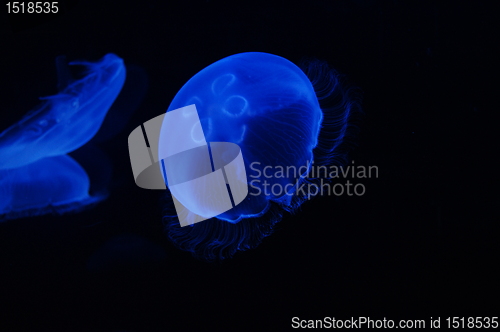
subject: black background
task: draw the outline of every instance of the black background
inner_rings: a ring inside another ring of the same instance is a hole
[[[420,319],[453,316],[498,316],[498,244],[496,228],[499,198],[494,171],[496,156],[494,113],[498,111],[498,100],[491,99],[497,80],[491,69],[496,59],[492,53],[498,29],[493,26],[493,7],[479,2],[389,1],[350,1],[257,2],[185,1],[84,1],[62,2],[60,14],[6,14],[6,6],[2,7],[0,45],[0,128],[5,129],[38,103],[37,97],[56,94],[55,56],[63,54],[72,59],[96,60],[112,51],[147,77],[147,93],[121,134],[99,146],[111,159],[113,174],[110,197],[95,208],[78,214],[13,220],[0,224],[0,323],[4,330],[131,331],[208,329],[259,330],[291,328],[291,318],[311,319],[356,317]],[[364,116],[356,148],[351,155],[357,165],[378,165],[380,177],[363,181],[367,193],[361,197],[319,197],[304,204],[296,216],[285,215],[274,233],[256,249],[237,254],[233,259],[213,264],[202,262],[175,248],[164,236],[158,192],[139,189],[134,185],[128,157],[127,136],[136,126],[165,111],[179,88],[197,71],[226,56],[247,51],[269,52],[296,62],[312,56],[325,60],[362,91]]]

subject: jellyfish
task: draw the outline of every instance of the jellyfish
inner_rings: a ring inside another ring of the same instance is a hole
[[[232,257],[236,252],[254,248],[273,232],[275,224],[281,220],[285,212],[294,213],[302,203],[319,193],[301,190],[305,184],[313,184],[328,179],[328,174],[309,176],[313,164],[317,166],[336,164],[340,165],[346,162],[352,136],[355,134],[354,115],[360,112],[359,99],[352,89],[344,88],[336,71],[330,68],[326,62],[314,60],[303,61],[300,68],[285,58],[267,53],[251,52],[229,56],[210,65],[194,76],[177,92],[166,113],[192,104],[196,105],[203,133],[207,142],[228,142],[238,144],[242,153],[250,192],[240,204],[210,219],[184,227],[180,225],[176,215],[171,191],[167,190],[164,199],[164,221],[168,237],[175,245],[201,259],[211,261]],[[163,126],[159,144],[165,146],[180,144],[174,140],[168,140]]]
[[[43,103],[27,114],[19,121],[0,133],[0,219],[12,219],[27,216],[73,211],[102,200],[102,196],[93,196],[89,194],[90,182],[85,170],[68,154],[86,144],[98,131],[109,109],[120,92],[125,80],[125,69],[123,60],[113,54],[107,54],[99,62],[73,61],[68,64],[84,67],[81,79],[72,79],[64,57],[56,58],[59,83],[59,94],[41,98]]]

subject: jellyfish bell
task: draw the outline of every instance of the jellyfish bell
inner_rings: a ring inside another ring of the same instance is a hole
[[[289,204],[301,174],[289,172],[280,176],[267,176],[266,169],[289,168],[301,169],[306,173],[313,160],[312,150],[316,147],[323,114],[311,82],[301,69],[287,59],[267,53],[251,52],[233,55],[216,62],[202,70],[190,79],[178,92],[168,108],[167,113],[191,104],[196,105],[204,136],[207,142],[229,142],[238,144],[241,149],[248,180],[250,193],[240,204],[216,217],[231,223],[236,223],[245,218],[262,216],[269,209],[270,201]],[[160,135],[160,149],[168,149],[169,145],[179,144],[176,140],[168,138],[168,133],[163,131]],[[190,137],[196,142],[201,137]],[[281,190],[268,191],[273,187]]]
[[[89,178],[86,172],[74,159],[67,155],[44,158],[27,165],[18,168],[6,170],[0,170],[0,221],[50,213],[61,214],[68,212],[77,212],[104,199],[105,195],[89,195],[90,183]]]

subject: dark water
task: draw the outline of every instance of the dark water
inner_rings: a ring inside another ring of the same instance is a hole
[[[121,132],[98,146],[111,160],[110,198],[93,208],[78,214],[14,220],[0,224],[0,317],[2,330],[133,331],[208,329],[257,330],[292,328],[292,318],[311,319],[358,317],[420,319],[441,318],[442,328],[447,316],[493,316],[497,314],[498,246],[496,227],[499,197],[493,173],[495,156],[494,143],[496,103],[493,82],[494,10],[485,4],[461,1],[450,3],[390,1],[311,1],[295,5],[284,1],[263,5],[251,2],[230,5],[217,1],[197,1],[187,4],[163,1],[123,2],[75,1],[61,4],[61,15],[40,14],[8,15],[4,5],[0,19],[0,95],[0,129],[4,129],[36,105],[38,97],[56,93],[57,81],[54,59],[63,53],[69,59],[95,60],[112,51],[136,69],[141,86],[147,85],[147,93]],[[160,192],[143,190],[134,185],[128,157],[127,136],[136,126],[165,111],[179,88],[200,69],[228,55],[255,50],[279,55],[296,63],[309,56],[325,60],[345,76],[345,81],[362,89],[364,117],[352,158],[357,165],[378,166],[379,178],[353,180],[364,184],[367,192],[362,196],[321,197],[305,203],[295,216],[285,215],[274,233],[257,248],[237,255],[232,259],[214,265],[198,261],[171,245],[162,230]]]

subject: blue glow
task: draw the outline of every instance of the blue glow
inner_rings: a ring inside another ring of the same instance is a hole
[[[60,213],[77,210],[82,207],[102,199],[103,197],[90,197],[89,192],[89,178],[81,166],[66,154],[77,149],[87,143],[98,131],[109,109],[123,86],[125,79],[125,69],[123,61],[114,54],[108,54],[97,62],[74,61],[68,64],[84,66],[85,70],[82,79],[70,80],[69,70],[63,58],[58,58],[59,94],[41,99],[45,102],[0,134],[0,219],[11,219],[25,216],[38,215],[54,212]]]
[[[267,236],[272,233],[273,227],[282,217],[284,211],[294,212],[302,203],[314,195],[297,191],[301,184],[312,183],[321,179],[305,178],[312,166],[342,164],[346,158],[346,150],[343,146],[349,127],[348,119],[352,110],[357,108],[357,104],[339,84],[338,75],[323,62],[315,60],[303,63],[303,70],[282,57],[264,53],[242,53],[225,58],[205,68],[190,79],[177,94],[166,112],[192,104],[196,105],[207,142],[233,142],[241,147],[249,184],[249,195],[241,204],[215,218],[181,228],[178,223],[169,192],[167,194],[164,214],[169,238],[180,248],[191,252],[197,257],[208,260],[221,259],[232,256],[236,251],[255,247]],[[281,176],[265,177],[266,168],[274,170],[281,168],[293,167],[297,172],[285,173]],[[269,191],[274,186],[286,191]],[[170,144],[176,144],[174,140]]]
[[[99,201],[102,197],[93,197],[89,195],[90,182],[85,170],[73,159],[66,155],[44,158],[27,165],[18,168],[0,171],[0,211],[11,213],[9,218],[43,214],[51,212],[64,213]]]
[[[0,134],[0,169],[9,169],[27,165],[42,158],[66,154],[80,147],[90,140],[97,132],[108,110],[119,93],[125,80],[125,68],[122,60],[113,54],[107,54],[101,61],[94,63],[79,61],[70,62],[70,65],[81,65],[86,67],[86,75],[81,79],[73,82],[68,85],[57,95],[39,98],[45,102],[18,122],[10,127]],[[66,80],[65,69],[60,67],[66,65],[58,62],[60,82]]]

